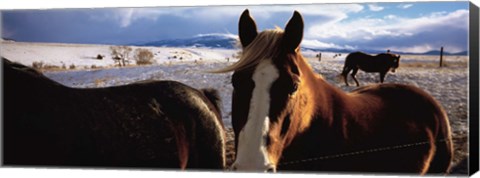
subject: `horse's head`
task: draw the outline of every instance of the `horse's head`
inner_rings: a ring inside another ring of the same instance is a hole
[[[392,64],[391,71],[394,72],[395,72],[395,71],[399,66],[400,59],[400,55],[395,54],[391,54],[392,56]]]
[[[235,162],[232,166],[233,170],[274,172],[288,137],[289,128],[292,122],[290,119],[291,101],[296,95],[300,80],[300,73],[296,59],[301,57],[298,50],[303,34],[303,20],[301,15],[295,11],[293,16],[287,24],[284,30],[277,29],[273,30],[268,30],[258,33],[255,22],[246,9],[241,16],[239,24],[239,36],[243,49],[241,59],[236,63],[224,70],[229,71],[234,71],[232,78],[233,91],[232,106],[232,123],[235,133],[237,154]]]

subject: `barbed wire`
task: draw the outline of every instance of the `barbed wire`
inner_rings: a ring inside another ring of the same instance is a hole
[[[324,160],[339,158],[344,157],[359,155],[378,152],[394,150],[411,147],[429,144],[432,142],[428,141],[424,141],[426,142],[421,142],[406,144],[394,146],[385,147],[368,149],[368,150],[355,151],[346,153],[342,153],[338,154],[321,156],[319,157],[309,158],[298,160],[282,162],[278,164],[280,166],[287,165],[304,163],[309,162]],[[447,140],[443,139],[441,140],[436,141],[438,142],[447,142],[445,141]]]

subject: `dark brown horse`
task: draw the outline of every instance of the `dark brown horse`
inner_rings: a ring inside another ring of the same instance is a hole
[[[183,84],[172,81],[153,81],[106,88],[82,89],[69,88],[47,78],[34,69],[3,59],[3,97],[3,164],[10,166],[75,166],[98,167],[122,167],[192,169],[223,169],[225,165],[225,138],[223,126],[215,98],[215,93],[211,91],[200,91]]]
[[[360,52],[353,52],[346,57],[344,66],[341,74],[346,85],[349,86],[347,79],[347,75],[352,71],[351,75],[355,82],[358,87],[359,83],[355,76],[359,69],[368,73],[378,72],[380,75],[380,83],[383,83],[385,76],[390,69],[393,72],[395,72],[395,69],[399,67],[400,55],[389,53],[382,53],[374,56]]]
[[[235,135],[236,149],[236,159],[230,169],[242,171],[267,171],[286,170],[380,172],[391,173],[444,173],[448,171],[452,157],[452,143],[449,122],[446,114],[439,103],[427,93],[413,86],[394,84],[374,85],[357,89],[351,93],[347,93],[331,85],[319,75],[315,73],[301,54],[299,48],[303,32],[303,20],[300,14],[296,11],[284,30],[268,30],[258,33],[255,22],[246,10],[241,16],[239,24],[239,35],[243,50],[239,62],[217,72],[233,71],[232,82],[234,88],[232,102],[232,123]]]

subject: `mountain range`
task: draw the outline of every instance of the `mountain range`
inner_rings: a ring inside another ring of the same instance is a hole
[[[168,47],[197,47],[212,48],[233,49],[237,48],[237,36],[232,34],[204,34],[200,35],[197,35],[190,38],[176,39],[170,39],[153,41],[149,42],[140,43],[132,44],[138,46],[145,46]],[[302,47],[303,50],[309,50],[321,52],[346,53],[350,53],[356,51],[360,51],[373,54],[383,53],[387,51],[384,51],[368,49],[361,49],[353,50],[349,49],[333,48],[310,48]],[[440,55],[440,50],[434,50],[422,53],[417,53],[398,51],[392,50],[391,53],[402,54],[430,55]],[[467,51],[461,51],[463,52],[454,53],[444,52],[444,55],[468,55]]]
[[[237,39],[235,35],[225,34],[204,34],[200,35],[197,35],[193,37],[189,38],[177,39],[168,39],[142,43],[132,44],[138,46],[144,46],[167,47],[198,47],[215,48],[232,49],[236,48]]]
[[[141,46],[168,47],[193,47],[210,48],[231,49],[235,49],[239,48],[237,35],[231,34],[211,33],[213,34],[202,34],[194,36],[189,38],[175,39],[168,39],[137,43],[129,44],[126,45]],[[353,49],[330,48],[312,48],[302,47],[302,50],[309,50],[319,52],[345,53],[349,53],[357,51],[361,51],[366,53],[375,54],[387,52],[382,50],[363,49],[359,49],[351,50]],[[422,53],[417,53],[398,51],[393,50],[390,52],[397,54],[429,55],[440,55],[440,50],[434,50]],[[468,55],[468,51],[464,51],[455,53],[444,52],[444,55]],[[2,40],[7,41],[16,41],[12,39],[2,38]]]

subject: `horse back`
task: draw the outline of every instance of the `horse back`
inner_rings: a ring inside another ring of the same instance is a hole
[[[363,172],[428,173],[432,172],[440,173],[448,171],[452,156],[451,133],[447,115],[439,103],[427,93],[415,87],[397,84],[383,84],[361,87],[348,94],[338,92],[323,96],[330,102],[321,102],[330,104],[331,111],[325,110],[317,114],[307,130],[301,135],[297,136],[285,150],[283,156],[288,158],[285,162],[292,160],[316,159],[312,161],[281,165],[282,169]]]
[[[407,85],[397,84],[382,84],[362,87],[352,92],[354,100],[358,100],[351,107],[358,115],[350,115],[351,122],[356,124],[349,129],[356,128],[363,131],[356,133],[354,131],[350,134],[352,143],[358,141],[364,142],[367,136],[359,133],[376,133],[367,137],[372,139],[369,144],[382,143],[393,146],[424,143],[424,146],[429,148],[424,153],[425,156],[431,153],[432,157],[425,162],[427,166],[421,171],[432,173],[444,173],[448,172],[453,153],[451,130],[447,114],[439,102],[434,99],[430,94],[416,87]],[[421,154],[414,151],[410,154]],[[420,153],[421,144],[418,149]],[[366,137],[362,139],[362,135]]]
[[[389,70],[392,66],[393,60],[393,58],[381,54],[374,56],[361,52],[353,52],[355,53],[350,53],[346,58],[345,62],[345,66],[349,66],[351,68],[358,68],[366,72],[385,72]]]
[[[414,86],[399,84],[380,84],[376,85],[371,85],[359,88],[354,90],[350,93],[351,99],[359,101],[355,107],[368,110],[370,111],[379,110],[383,113],[390,113],[394,118],[401,117],[416,118],[416,122],[421,122],[433,124],[432,122],[436,121],[440,122],[443,120],[448,119],[442,106],[428,93]],[[362,101],[368,103],[368,100],[378,101],[377,102],[368,104],[361,104]],[[426,118],[419,117],[421,116],[426,116]]]
[[[177,153],[180,158],[182,168],[207,169],[223,169],[225,165],[225,137],[224,128],[218,103],[218,98],[213,90],[198,90],[176,81],[153,81],[149,82],[136,83],[128,86],[124,86],[108,88],[114,94],[128,95],[130,93],[138,93],[142,95],[134,96],[129,100],[125,100],[126,106],[133,101],[137,100],[141,104],[147,105],[144,111],[136,112],[131,115],[143,115],[145,119],[150,119],[164,122],[156,124],[160,126],[167,125],[174,135],[172,143],[176,143],[176,150],[172,153]],[[123,99],[112,96],[114,105],[120,103]]]
[[[45,77],[33,69],[4,60],[5,87],[4,94],[5,98],[4,125],[5,156],[4,163],[12,165],[35,165],[125,167],[196,168],[223,168],[225,164],[223,126],[219,112],[202,92],[181,83],[172,81],[143,82],[124,86],[90,89],[76,89],[63,86]]]

